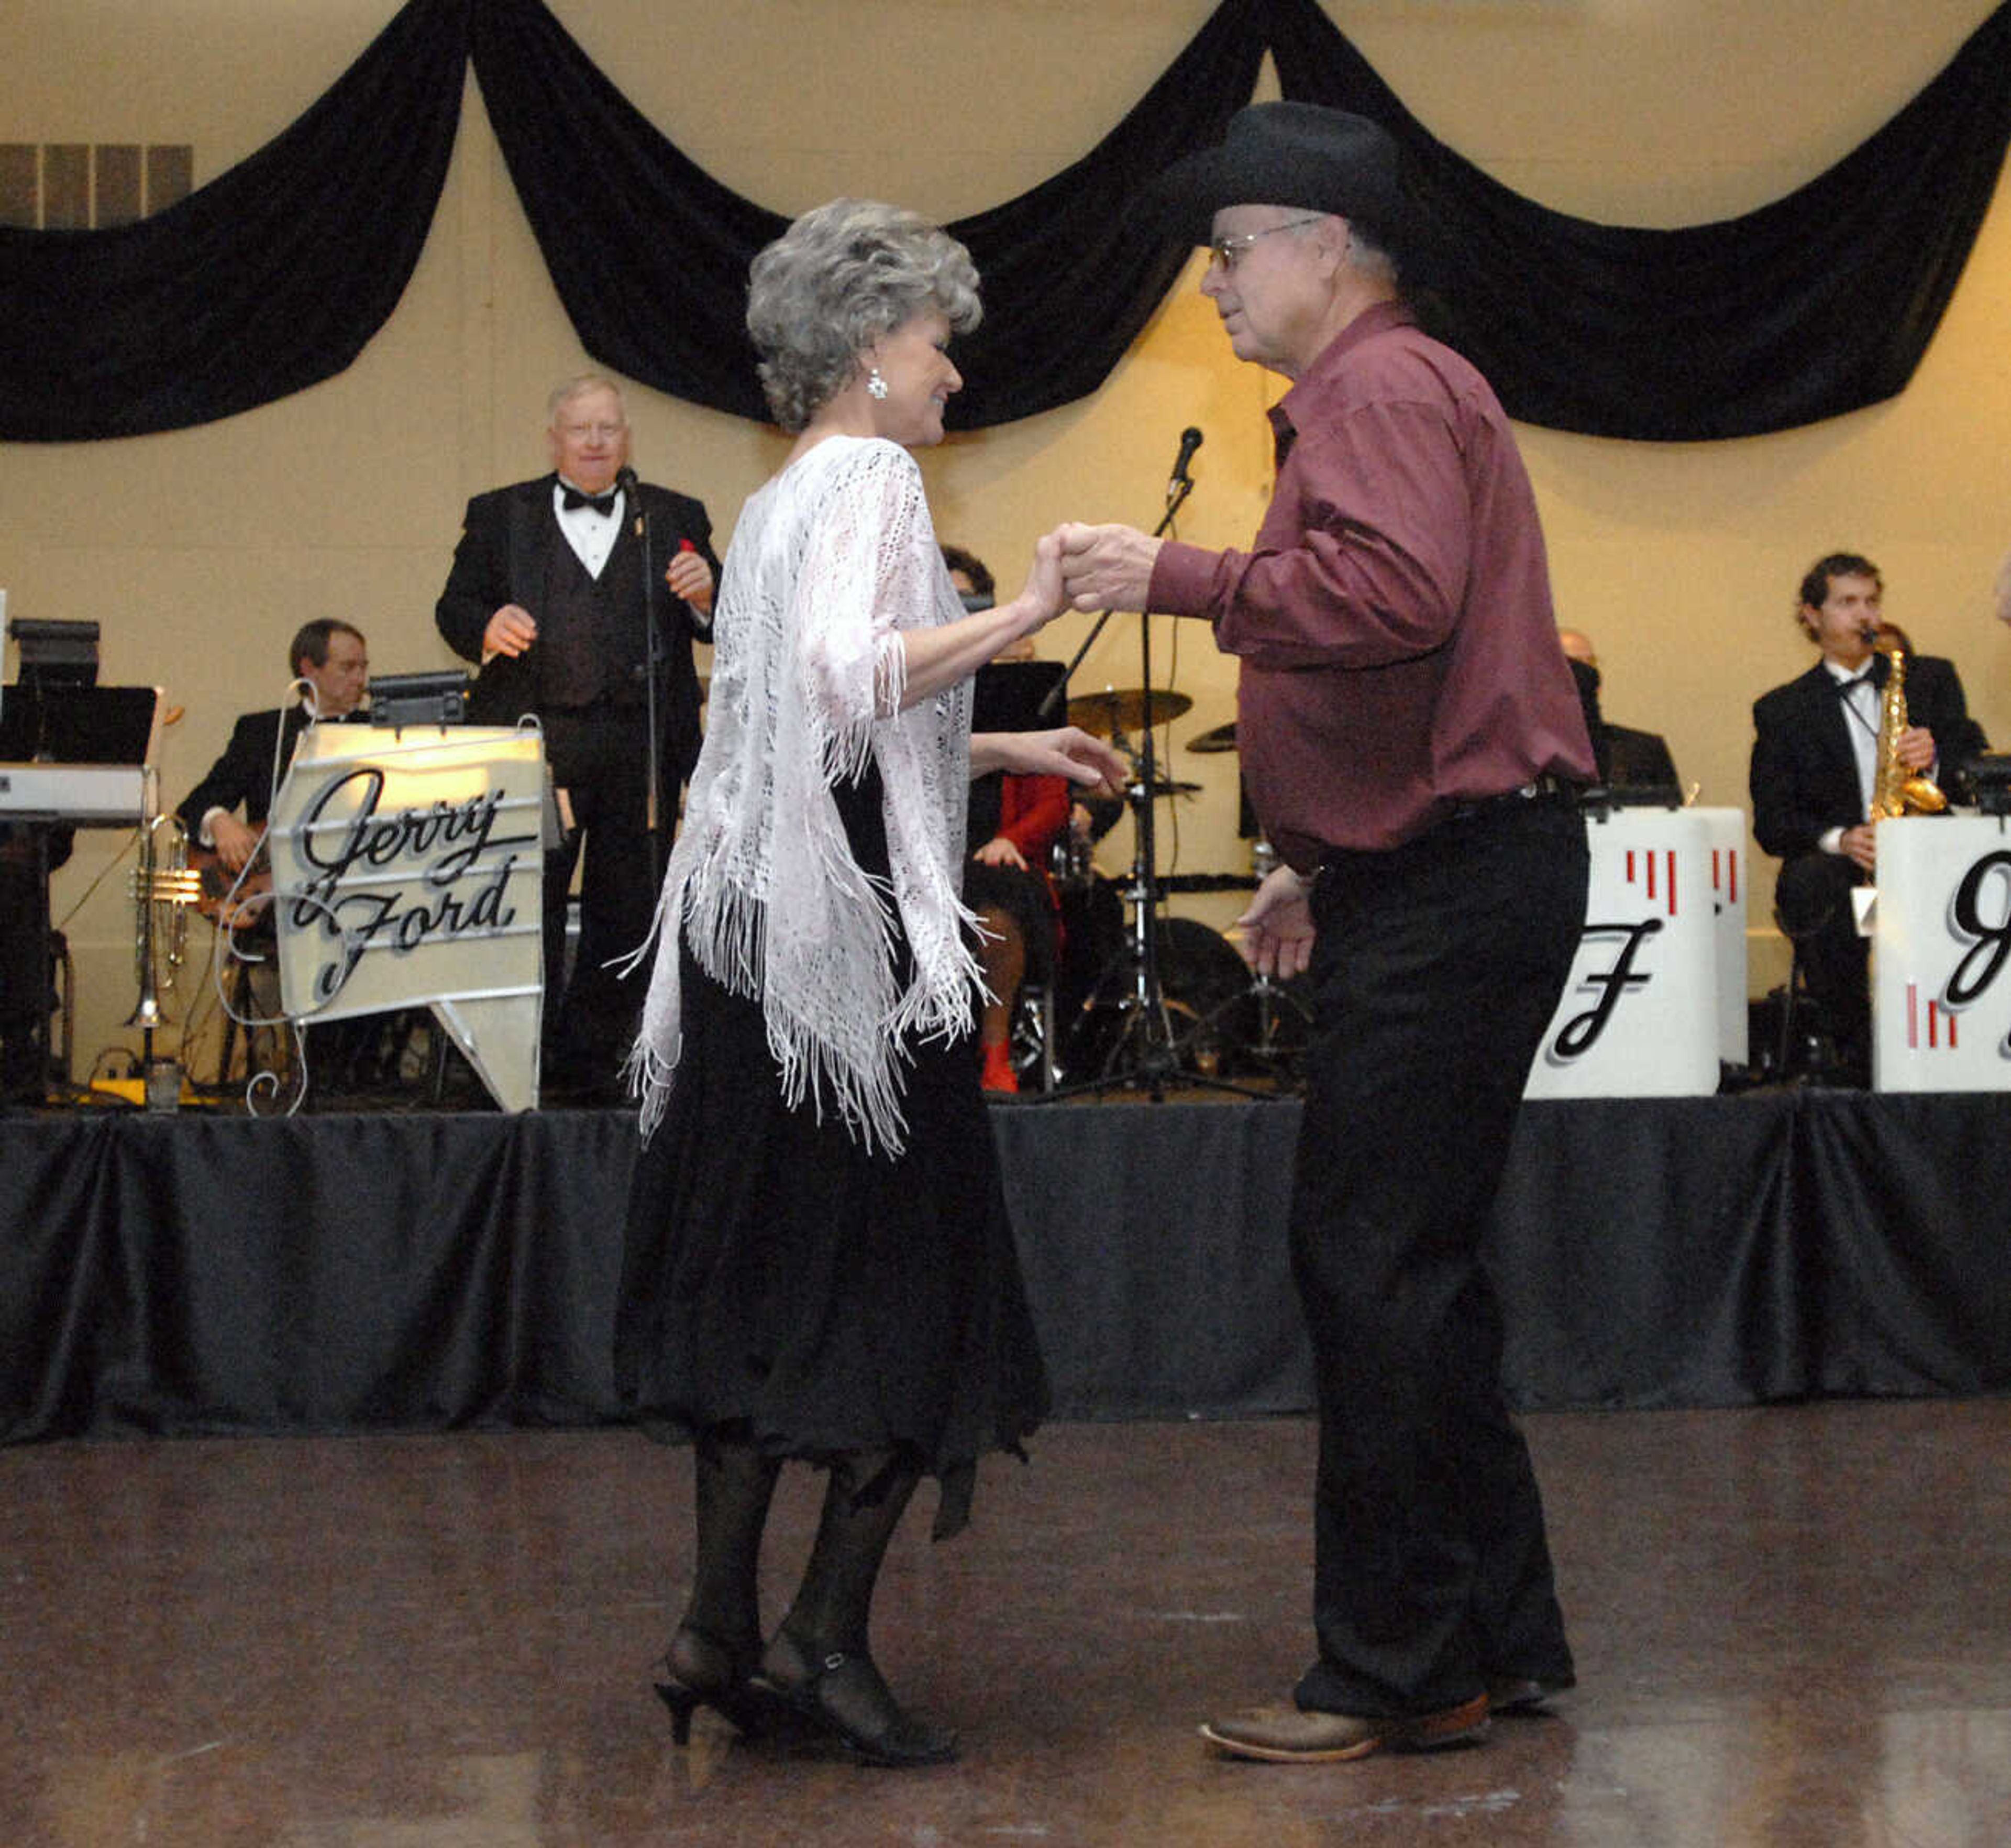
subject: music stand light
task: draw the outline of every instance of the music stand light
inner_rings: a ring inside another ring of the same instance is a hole
[[[370,682],[370,721],[376,726],[457,725],[465,722],[468,678],[462,669],[447,669],[373,677]]]
[[[16,618],[9,622],[9,632],[19,648],[21,682],[50,689],[89,688],[95,685],[98,669],[100,625],[97,621]]]
[[[2011,753],[1988,752],[1978,754],[1968,765],[1966,774],[1971,799],[1981,814],[2001,817],[2011,814]]]

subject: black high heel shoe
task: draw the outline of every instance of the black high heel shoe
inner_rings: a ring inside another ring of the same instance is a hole
[[[692,1715],[699,1706],[710,1706],[744,1735],[758,1736],[794,1722],[793,1705],[774,1691],[758,1682],[729,1647],[687,1622],[676,1632],[664,1661],[664,1678],[655,1683],[655,1690],[670,1712],[674,1743],[689,1743]]]
[[[950,1762],[959,1755],[956,1731],[920,1722],[900,1707],[871,1658],[863,1651],[813,1652],[785,1631],[778,1631],[748,1685],[785,1704],[798,1718],[837,1739],[866,1764],[892,1768],[917,1767]]]

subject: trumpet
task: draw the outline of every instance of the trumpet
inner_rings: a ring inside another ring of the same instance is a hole
[[[160,1002],[162,992],[173,987],[185,952],[189,910],[201,897],[201,875],[188,865],[187,830],[177,815],[158,812],[158,773],[150,764],[142,773],[143,802],[137,860],[131,881],[136,911],[135,968],[139,991],[137,1007],[126,1024],[152,1031],[168,1019]]]

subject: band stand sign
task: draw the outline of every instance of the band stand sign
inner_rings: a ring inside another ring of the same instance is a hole
[[[2011,1091],[2011,821],[1999,815],[1957,815],[1882,819],[1878,824],[1878,887],[1871,914],[1874,1088],[1881,1092]]]
[[[500,1106],[507,1112],[536,1107],[543,994],[542,874],[549,806],[542,739],[535,731],[483,727],[373,728],[322,725],[302,737],[269,826],[283,1007],[290,1020],[310,1024],[427,1004]]]
[[[1699,811],[1625,809],[1593,814],[1587,821],[1590,875],[1587,913],[1570,976],[1525,1084],[1524,1096],[1532,1098],[1705,1095],[1716,1091],[1719,1077],[1720,918],[1710,875],[1711,825]]]

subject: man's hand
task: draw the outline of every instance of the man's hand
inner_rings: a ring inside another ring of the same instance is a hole
[[[240,872],[255,853],[263,837],[263,828],[254,828],[228,813],[219,813],[213,817],[210,830],[219,863],[233,874]]]
[[[1932,735],[1927,729],[1917,725],[1910,725],[1899,734],[1895,752],[1899,763],[1910,771],[1923,772],[1931,770],[1937,753]]]
[[[1315,934],[1308,900],[1309,883],[1288,866],[1280,866],[1265,877],[1246,912],[1236,920],[1239,952],[1258,975],[1286,979],[1302,974],[1309,965]]]
[[[485,660],[494,654],[514,657],[525,652],[536,639],[537,625],[530,612],[514,603],[496,610],[484,628],[482,646]]]
[[[975,861],[988,866],[1008,867],[1024,871],[1027,870],[1027,863],[1020,851],[1011,840],[1004,835],[998,835],[976,850],[972,857]]]
[[[1162,542],[1125,525],[1067,524],[1058,529],[1063,589],[1072,607],[1078,611],[1097,611],[1106,608],[1140,612],[1145,608],[1153,569]]]
[[[695,550],[681,550],[672,555],[664,577],[671,592],[702,614],[710,614],[714,603],[714,577],[705,558]]]
[[[1838,851],[1869,873],[1875,870],[1875,829],[1873,824],[1866,821],[1844,831],[1838,842]]]

